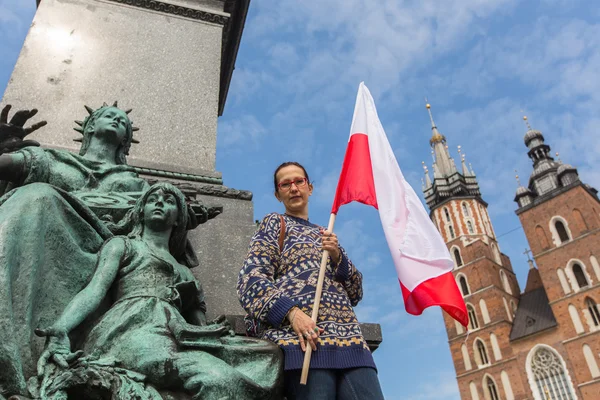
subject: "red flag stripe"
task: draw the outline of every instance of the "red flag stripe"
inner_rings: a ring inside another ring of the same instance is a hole
[[[452,272],[448,272],[437,277],[428,280],[420,284],[411,292],[399,280],[405,304],[405,308],[407,312],[413,315],[421,315],[424,309],[435,305],[439,306],[452,317],[464,326],[468,326],[468,317],[466,313],[462,296],[457,286]]]
[[[368,138],[367,134],[356,133],[351,135],[346,152],[340,177],[337,188],[332,211],[333,214],[337,214],[340,206],[355,201],[378,208],[376,196]]]

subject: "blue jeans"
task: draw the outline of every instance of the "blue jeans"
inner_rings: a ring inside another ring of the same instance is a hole
[[[357,368],[336,370],[332,369],[314,369],[309,371],[307,385],[300,385],[301,370],[285,371],[285,393],[288,400],[384,400],[376,370],[369,367]]]

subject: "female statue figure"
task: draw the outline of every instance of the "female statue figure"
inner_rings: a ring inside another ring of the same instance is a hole
[[[99,254],[96,268],[90,283],[72,299],[58,319],[50,328],[37,330],[36,334],[48,337],[46,348],[38,362],[39,374],[44,375],[49,360],[65,368],[78,357],[79,353],[72,353],[68,334],[93,313],[106,296],[112,296],[112,306],[94,326],[85,340],[82,347],[87,364],[116,367],[143,374],[146,382],[151,384],[151,390],[169,388],[188,392],[195,399],[270,399],[277,394],[276,388],[281,371],[281,356],[277,346],[269,342],[250,338],[231,336],[226,320],[220,319],[206,326],[205,307],[201,287],[187,267],[178,262],[184,254],[187,233],[188,213],[183,194],[169,183],[157,183],[145,192],[120,225],[131,227],[129,236],[116,236],[106,241]],[[113,393],[112,399],[125,400],[134,397],[123,397],[118,393]],[[55,378],[61,383],[68,382],[69,378]],[[122,396],[132,396],[130,392]]]
[[[24,129],[25,124],[37,111],[19,111],[8,121],[10,106],[5,107],[0,114],[0,160],[0,180],[4,181],[0,191],[5,193],[0,199],[0,344],[0,395],[27,394],[26,379],[35,375],[35,364],[45,343],[33,334],[34,327],[49,325],[69,302],[86,284],[93,273],[97,254],[104,241],[113,235],[85,202],[85,196],[109,196],[127,192],[140,192],[148,186],[125,162],[133,137],[133,126],[127,114],[115,105],[94,110],[86,107],[90,114],[77,128],[83,135],[80,155],[61,150],[39,148],[36,142],[23,140],[27,134],[43,126],[44,121]]]

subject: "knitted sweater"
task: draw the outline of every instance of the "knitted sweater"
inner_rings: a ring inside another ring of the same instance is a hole
[[[286,228],[283,252],[278,248],[281,223],[279,214],[273,213],[265,217],[251,240],[247,257],[238,279],[237,291],[242,305],[251,317],[258,321],[260,328],[259,337],[276,342],[285,354],[285,370],[302,369],[304,354],[300,347],[298,337],[285,317],[293,306],[297,306],[308,315],[312,313],[322,253],[322,238],[318,226],[300,218],[284,215]],[[344,249],[340,247],[342,257],[338,265],[328,262],[324,283],[317,324],[324,332],[319,336],[317,350],[311,356],[311,368],[338,369],[361,367],[375,367],[371,353],[363,337],[353,309],[362,298],[362,275],[348,258]]]

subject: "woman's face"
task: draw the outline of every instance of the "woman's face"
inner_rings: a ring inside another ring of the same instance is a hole
[[[178,214],[178,209],[176,197],[172,194],[159,189],[151,193],[147,198],[143,209],[144,217],[144,224],[147,225],[151,224],[156,228],[171,228],[176,225]]]
[[[302,213],[307,211],[309,197],[312,193],[313,187],[307,181],[302,168],[294,165],[290,165],[282,168],[276,173],[278,188],[275,195],[278,200],[282,201],[287,211],[291,213]]]
[[[127,127],[129,123],[129,118],[125,112],[115,107],[108,107],[96,120],[94,126],[94,136],[103,138],[111,143],[120,144],[125,140],[127,132]]]

